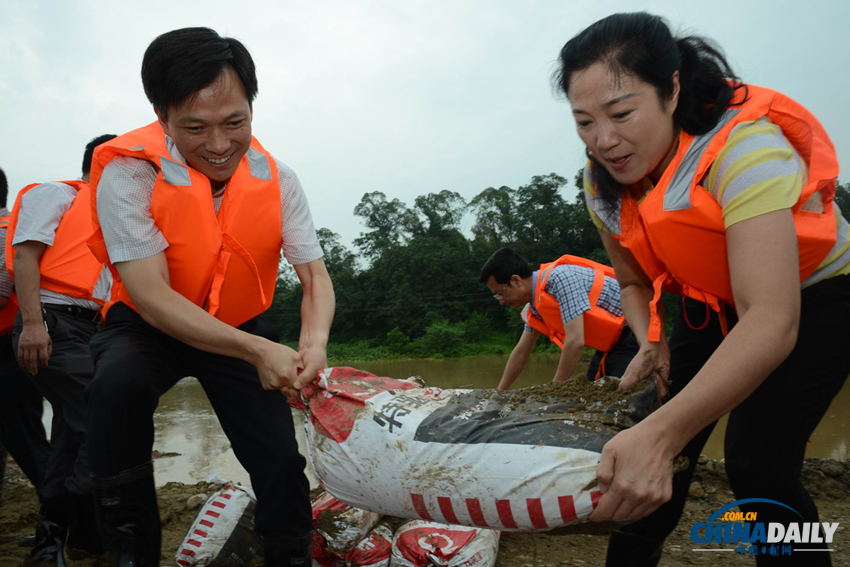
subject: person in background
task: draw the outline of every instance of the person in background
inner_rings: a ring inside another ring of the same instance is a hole
[[[626,325],[620,303],[620,290],[611,268],[583,258],[566,255],[553,262],[541,265],[535,272],[520,255],[510,248],[502,248],[491,256],[481,270],[479,280],[487,286],[501,304],[521,309],[525,328],[507,363],[498,387],[501,391],[508,389],[519,375],[528,359],[540,334],[546,335],[561,348],[561,354],[553,382],[569,380],[578,365],[583,347],[587,346],[596,349],[587,371],[587,378],[592,380],[601,376],[621,376],[638,350],[637,342]]]
[[[4,244],[0,249],[0,448],[0,470],[5,467],[7,450],[24,474],[38,491],[46,474],[50,452],[50,448],[42,421],[43,409],[43,398],[40,392],[19,367],[12,344],[12,327],[19,308],[14,290],[14,284],[6,268]],[[4,172],[0,168],[0,241],[5,244],[10,213],[7,208],[8,182]],[[22,543],[26,545],[34,545],[34,537],[28,536]],[[3,475],[0,471],[0,487],[2,489]]]
[[[838,171],[836,153],[822,125],[804,107],[780,93],[738,80],[717,46],[699,37],[674,37],[662,18],[645,13],[616,14],[596,22],[567,42],[561,51],[556,83],[566,96],[589,158],[584,174],[585,197],[620,282],[623,310],[642,348],[622,378],[621,388],[641,379],[671,379],[671,397],[661,408],[635,426],[618,434],[604,448],[596,476],[603,494],[590,520],[619,522],[644,518],[611,534],[607,565],[657,565],[665,538],[679,521],[697,459],[718,418],[729,412],[725,441],[725,468],[736,499],[762,499],[739,504],[744,513],[754,512],[764,525],[818,522],[818,510],[800,480],[807,441],[850,372],[847,323],[850,318],[850,249],[848,224],[833,201]],[[821,543],[795,543],[792,555],[757,553],[756,564],[830,565],[830,554]],[[662,287],[684,299],[668,345],[659,295]],[[690,469],[673,477],[672,462],[679,453],[689,457]]]
[[[92,469],[111,565],[160,565],[161,533],[151,458],[154,431],[152,417],[160,396],[186,375],[199,379],[241,464],[248,470],[257,499],[254,530],[263,537],[265,566],[309,565],[312,540],[312,519],[304,457],[299,454],[291,412],[284,395],[312,381],[327,364],[326,347],[335,306],[334,294],[304,192],[294,172],[267,152],[252,136],[252,103],[258,91],[254,62],[243,44],[207,28],[187,28],[164,33],[150,44],[142,61],[142,81],[157,120],[101,146],[96,153],[92,179],[96,189],[97,233],[89,243],[101,259],[108,260],[116,278],[116,302],[107,312],[105,329],[90,346],[97,370],[88,396]],[[282,249],[304,287],[298,352],[279,343],[276,331],[260,314],[270,308]]]
[[[68,549],[101,555],[103,548],[96,525],[91,477],[86,449],[85,390],[93,378],[93,366],[87,345],[101,323],[100,309],[110,298],[112,279],[108,269],[93,256],[86,243],[93,230],[91,219],[91,189],[88,183],[94,147],[115,136],[103,135],[89,141],[84,152],[81,180],[33,184],[20,191],[11,212],[5,249],[7,267],[14,281],[20,309],[14,323],[13,346],[19,365],[53,407],[49,467],[39,490],[41,504],[34,547],[25,565],[64,565],[63,548],[67,539]]]

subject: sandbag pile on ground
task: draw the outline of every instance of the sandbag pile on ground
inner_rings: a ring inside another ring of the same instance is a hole
[[[592,383],[581,379],[512,391],[425,388],[415,381],[380,377],[351,368],[341,367],[324,369],[314,383],[302,390],[302,406],[309,414],[305,422],[309,458],[323,487],[342,502],[386,515],[509,531],[546,531],[583,522],[590,515],[601,493],[595,488],[596,469],[603,445],[620,430],[635,424],[661,404],[652,381],[644,381],[625,392],[617,389],[617,380],[605,378]]]
[[[200,509],[183,542],[178,549],[175,560],[180,567],[243,567],[249,564],[254,557],[262,554],[262,545],[259,538],[254,531],[254,510],[256,501],[251,489],[238,485],[226,484],[209,497]]]
[[[461,567],[492,567],[496,561],[499,544],[499,532],[493,530],[440,524],[421,520],[414,520],[400,527],[393,538],[392,547],[392,557],[390,563],[393,567],[421,567],[430,566]]]

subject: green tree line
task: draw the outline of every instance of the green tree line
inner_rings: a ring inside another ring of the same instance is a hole
[[[608,257],[588,213],[581,191],[581,170],[571,181],[580,190],[573,200],[563,197],[570,181],[554,173],[532,177],[529,183],[515,189],[507,186],[486,188],[468,202],[459,193],[446,190],[416,197],[412,206],[377,191],[365,194],[353,211],[365,229],[354,241],[355,252],[343,245],[338,234],[326,228],[317,230],[327,267],[334,284],[337,304],[329,348],[330,358],[353,360],[368,358],[461,356],[472,354],[509,352],[523,327],[516,311],[499,305],[487,288],[478,282],[479,271],[491,254],[502,246],[512,246],[534,267],[568,253],[609,264]],[[297,342],[300,320],[301,288],[291,268],[281,270],[274,302],[267,314],[285,342]],[[836,202],[844,212],[850,211],[850,184],[838,187]],[[669,321],[677,312],[679,298],[665,296]],[[461,222],[470,213],[474,219],[470,237],[461,232]],[[543,340],[540,349],[548,348]]]

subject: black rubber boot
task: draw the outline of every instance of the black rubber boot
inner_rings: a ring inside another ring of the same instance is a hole
[[[311,564],[311,553],[313,537],[312,532],[304,536],[298,537],[286,537],[264,538],[264,563],[265,567],[289,567],[293,566],[304,567],[309,567]]]
[[[84,495],[68,494],[68,522],[67,553],[69,559],[81,559],[89,555],[103,555],[107,552],[102,542],[101,535],[97,523],[95,508],[95,498],[93,494]]]
[[[161,553],[161,528],[156,497],[152,461],[125,471],[113,477],[105,478],[92,475],[95,491],[97,510],[103,541],[109,553],[109,563],[111,567],[158,567]]]
[[[654,567],[658,565],[662,554],[664,541],[653,540],[634,534],[617,530],[610,532],[605,567]]]
[[[67,531],[66,502],[64,496],[42,499],[36,529],[35,544],[30,554],[23,562],[23,567],[67,567],[63,551]]]

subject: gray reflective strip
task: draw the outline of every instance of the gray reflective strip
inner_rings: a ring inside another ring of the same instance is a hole
[[[548,276],[550,272],[554,269],[554,265],[548,267],[545,271],[539,272],[537,280],[540,281],[541,278],[545,280]]]
[[[175,186],[190,186],[191,184],[190,175],[187,167],[162,156],[160,156],[161,171],[165,182]]]
[[[818,269],[807,278],[801,285],[801,287],[806,287],[818,281],[833,272],[847,265],[850,261],[850,248],[849,248],[837,258],[822,268]],[[838,226],[836,244],[827,256],[827,258],[847,244],[850,233],[850,228],[847,221],[843,217],[836,206],[836,211]]]
[[[701,158],[707,146],[718,132],[738,113],[739,109],[727,109],[718,124],[709,132],[694,138],[684,157],[681,161],[666,190],[663,201],[663,211],[669,211],[687,210],[691,208],[690,195],[690,188]]]
[[[267,156],[253,148],[249,148],[246,155],[249,165],[250,175],[255,178],[267,181],[271,181],[272,177],[269,161]]]
[[[138,146],[131,148],[130,147],[130,151],[137,151],[145,149],[143,145],[138,145]]]

